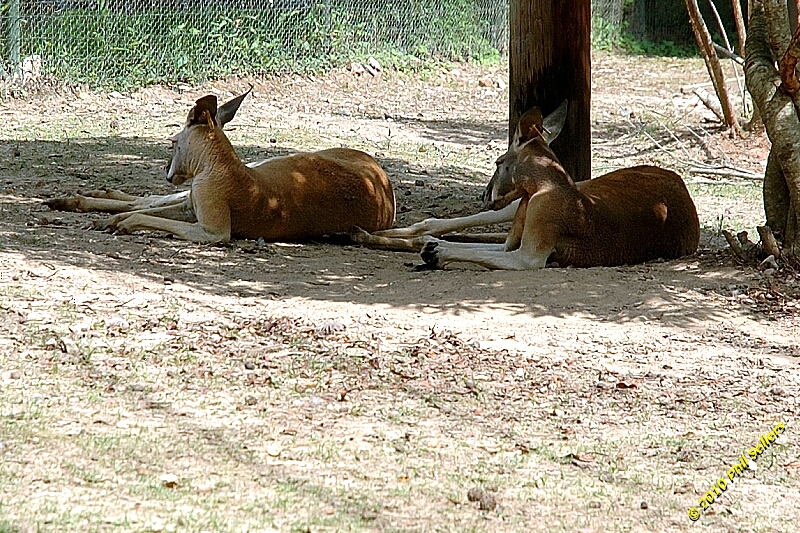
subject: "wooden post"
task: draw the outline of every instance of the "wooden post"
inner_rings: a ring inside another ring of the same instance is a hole
[[[513,136],[519,117],[532,106],[539,106],[546,115],[556,109],[564,99],[569,101],[568,116],[562,134],[552,143],[552,148],[571,177],[577,182],[591,178],[590,84],[591,0],[510,0],[509,23],[510,27],[509,52],[510,69],[509,80],[509,140]]]
[[[11,0],[9,8],[9,51],[10,59],[15,68],[19,66],[20,60],[20,0]]]

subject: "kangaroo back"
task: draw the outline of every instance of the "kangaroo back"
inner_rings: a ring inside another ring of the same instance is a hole
[[[392,187],[385,172],[372,157],[361,151],[345,148],[335,148],[311,153],[301,153],[269,160],[253,168],[256,183],[246,201],[231,205],[232,235],[241,238],[263,238],[267,240],[303,240],[333,233],[349,232],[356,226],[372,232],[393,226],[395,215],[395,200]]]
[[[674,172],[652,166],[637,166],[620,170],[577,184],[578,195],[574,202],[574,212],[577,216],[568,217],[551,259],[562,265],[587,266],[610,266],[639,263],[659,258],[673,259],[694,253],[699,243],[699,222],[695,206],[682,179]]]

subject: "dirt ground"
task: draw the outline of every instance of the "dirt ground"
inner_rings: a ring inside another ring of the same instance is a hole
[[[732,261],[719,229],[753,230],[762,219],[759,181],[689,173],[697,163],[763,170],[769,143],[761,137],[732,141],[715,126],[708,111],[682,89],[707,82],[701,61],[600,56],[593,58],[593,166],[596,174],[642,162],[667,166],[685,176],[703,225],[700,251],[682,260],[618,268],[546,269],[534,272],[493,272],[457,265],[442,271],[415,272],[418,256],[325,244],[269,244],[241,241],[222,246],[197,245],[154,234],[118,236],[84,228],[103,215],[50,212],[40,202],[80,190],[113,187],[137,194],[173,192],[163,173],[168,137],[178,131],[194,99],[210,91],[225,97],[253,82],[256,89],[227,130],[242,159],[253,160],[297,150],[349,145],[377,155],[396,187],[400,226],[426,217],[472,214],[506,137],[507,73],[503,67],[454,66],[415,76],[386,72],[377,78],[343,70],[318,79],[228,80],[199,87],[150,88],[130,93],[62,92],[0,102],[0,469],[0,532],[65,531],[581,531],[712,531],[749,532],[796,531],[800,507],[798,333],[798,279],[789,271],[767,272]],[[780,422],[787,429],[738,475],[728,470]],[[695,523],[686,514],[706,496],[713,501]]]

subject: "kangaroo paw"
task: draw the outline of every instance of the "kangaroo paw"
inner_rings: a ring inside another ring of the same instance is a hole
[[[440,262],[440,256],[438,248],[440,242],[436,241],[432,241],[425,243],[420,253],[422,260],[431,268],[443,268],[443,266]]]

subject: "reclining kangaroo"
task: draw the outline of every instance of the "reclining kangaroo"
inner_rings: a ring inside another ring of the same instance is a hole
[[[209,95],[199,99],[189,113],[183,130],[171,139],[172,149],[171,159],[167,166],[167,180],[176,186],[191,180],[191,190],[165,196],[136,197],[115,190],[89,192],[75,197],[54,199],[45,202],[52,209],[75,211],[99,211],[119,213],[101,224],[105,228],[122,234],[142,230],[164,231],[181,239],[204,243],[228,241],[232,238],[263,239],[270,241],[299,241],[349,231],[355,226],[374,231],[392,227],[395,216],[395,200],[391,185],[385,172],[375,160],[365,153],[345,147],[274,158],[250,166],[242,163],[222,130],[223,126],[233,118],[248,91],[218,108],[216,96]]]
[[[549,147],[563,127],[566,116],[566,102],[545,120],[537,108],[531,109],[521,117],[509,150],[497,160],[497,168],[484,194],[487,207],[494,210],[456,219],[427,219],[407,227],[369,233],[355,232],[352,239],[369,246],[408,251],[421,249],[422,258],[430,266],[440,268],[452,262],[470,262],[492,269],[524,270],[544,267],[548,259],[562,266],[591,267],[641,263],[658,258],[673,259],[693,253],[699,244],[699,222],[695,206],[681,178],[674,172],[652,166],[639,166],[618,170],[588,181],[574,183]],[[433,237],[475,226],[514,221],[503,244],[450,242]]]

